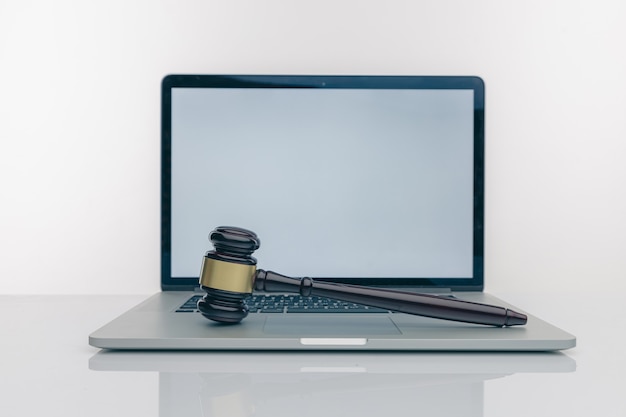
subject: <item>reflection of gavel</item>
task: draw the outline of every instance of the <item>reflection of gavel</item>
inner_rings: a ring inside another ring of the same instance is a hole
[[[221,226],[212,231],[209,237],[216,250],[206,252],[199,281],[206,294],[198,303],[198,308],[204,317],[221,323],[238,323],[248,315],[248,308],[244,301],[254,290],[269,292],[294,292],[304,296],[320,296],[405,313],[435,318],[478,324],[501,326],[524,325],[527,320],[526,315],[502,307],[465,301],[441,296],[377,289],[367,287],[326,282],[317,282],[307,277],[301,279],[293,278],[256,268],[257,260],[250,255],[260,246],[260,241],[256,234],[246,229]]]

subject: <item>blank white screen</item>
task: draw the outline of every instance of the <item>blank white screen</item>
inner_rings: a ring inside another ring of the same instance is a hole
[[[261,248],[255,253],[260,267],[293,276],[332,277],[378,277],[467,278],[472,276],[473,214],[473,92],[469,90],[255,89],[195,89],[177,88],[172,90],[172,277],[193,277],[198,275],[203,254],[212,247],[206,236],[218,225],[241,226],[255,231],[261,239]]]

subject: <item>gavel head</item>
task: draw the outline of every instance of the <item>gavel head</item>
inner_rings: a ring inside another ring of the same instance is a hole
[[[256,270],[257,260],[250,255],[260,246],[260,240],[254,232],[239,227],[219,226],[210,233],[209,237],[215,249],[206,253],[204,258],[200,276],[200,285],[206,293],[198,303],[198,308],[203,316],[211,320],[224,323],[238,323],[248,315],[248,308],[244,301],[252,292]]]

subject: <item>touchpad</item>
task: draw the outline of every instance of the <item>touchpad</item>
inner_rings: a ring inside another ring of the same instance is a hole
[[[391,335],[402,334],[391,320],[387,317],[358,316],[344,317],[319,315],[313,313],[309,315],[300,315],[294,316],[290,315],[272,316],[268,316],[263,330],[265,334],[279,335],[277,334],[294,335],[299,337],[316,336],[343,336],[356,336],[369,337],[375,335]]]

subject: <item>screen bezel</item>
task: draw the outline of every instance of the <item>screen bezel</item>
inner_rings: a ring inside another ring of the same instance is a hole
[[[480,77],[472,76],[379,76],[361,75],[357,76],[337,75],[168,75],[162,80],[161,89],[161,289],[166,290],[190,290],[198,287],[198,277],[171,277],[171,121],[172,89],[177,88],[315,88],[338,89],[467,89],[473,91],[474,101],[473,117],[474,131],[474,156],[473,269],[471,278],[430,278],[426,277],[412,278],[383,277],[379,278],[350,278],[314,277],[314,279],[359,285],[442,289],[447,288],[457,291],[482,291],[484,287],[484,94],[484,82]],[[207,250],[211,248],[207,239]],[[199,255],[198,265],[201,260]]]

